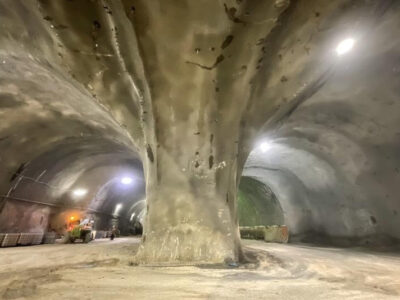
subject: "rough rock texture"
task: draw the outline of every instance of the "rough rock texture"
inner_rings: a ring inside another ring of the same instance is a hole
[[[400,40],[393,37],[392,33],[399,33],[400,15],[398,2],[383,14],[384,8],[389,8],[390,1],[382,1],[381,10],[369,11],[370,19],[362,21],[350,31],[358,41],[354,51],[336,64],[327,82],[286,118],[275,126],[266,127],[261,141],[268,141],[269,149],[263,153],[260,148],[254,150],[247,161],[244,174],[255,178],[267,184],[277,196],[283,209],[286,223],[291,234],[307,235],[307,241],[317,240],[324,237],[331,241],[347,239],[367,243],[391,242],[400,238],[400,219],[398,215],[400,211],[399,191],[400,175],[400,159],[398,154],[400,149],[400,104],[398,92],[400,87]],[[359,12],[353,12],[349,16],[356,16]]]
[[[393,216],[394,203],[398,177],[395,157],[399,110],[395,92],[398,87],[397,53],[399,43],[390,32],[399,31],[399,5],[393,1],[210,1],[147,1],[143,0],[105,1],[22,1],[0,0],[0,70],[1,106],[0,142],[1,156],[0,189],[10,202],[10,189],[26,166],[22,164],[61,147],[71,138],[90,148],[94,139],[101,151],[108,148],[106,158],[94,156],[90,150],[83,150],[71,166],[65,165],[45,182],[60,181],[65,191],[73,186],[80,174],[91,168],[86,158],[91,155],[95,166],[103,164],[112,165],[115,159],[125,166],[125,159],[141,157],[145,173],[147,204],[143,244],[139,250],[138,260],[142,262],[204,261],[215,262],[238,260],[241,254],[236,213],[236,192],[242,170],[261,128],[262,132],[288,138],[288,148],[300,155],[282,160],[294,167],[302,163],[305,172],[297,177],[292,170],[282,177],[274,177],[261,166],[266,158],[250,158],[248,172],[252,176],[263,177],[280,199],[284,193],[302,194],[313,210],[335,209],[347,198],[349,204],[344,210],[351,223],[359,205],[377,209],[379,216],[367,216],[372,220]],[[339,197],[323,198],[329,190],[318,185],[319,202],[310,198],[306,189],[298,190],[313,173],[304,158],[312,154],[309,139],[322,142],[313,148],[333,153],[332,158],[312,161],[315,170],[331,164],[330,175],[326,179]],[[338,58],[334,50],[338,42],[349,35],[357,39],[357,48],[353,55]],[[324,212],[309,219],[293,212],[293,219],[305,228],[314,224],[324,226],[333,232],[338,227],[336,222],[318,223],[311,220],[325,219]],[[388,217],[382,223],[382,230],[394,230],[396,224]],[[385,205],[375,207],[373,200],[385,191]],[[103,184],[112,178],[104,176],[108,171],[98,169]],[[51,166],[55,164],[58,151],[46,159]],[[339,226],[339,232],[365,224]],[[33,171],[38,177],[44,169],[37,167]],[[369,196],[354,198],[361,191]],[[68,201],[58,195],[54,201]],[[370,212],[361,211],[361,220]],[[378,169],[381,177],[373,174]]]

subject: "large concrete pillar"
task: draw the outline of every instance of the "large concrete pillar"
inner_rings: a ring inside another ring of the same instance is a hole
[[[200,262],[215,263],[237,261],[240,255],[240,240],[239,236],[235,202],[236,194],[236,172],[235,159],[214,161],[211,155],[206,154],[208,159],[202,159],[200,153],[190,151],[191,147],[182,140],[177,150],[171,149],[171,151],[164,149],[158,151],[157,160],[147,162],[151,164],[158,164],[155,168],[148,168],[147,181],[147,214],[145,222],[145,231],[142,244],[137,258],[139,262]]]
[[[264,52],[261,45],[262,39],[274,26],[274,19],[287,7],[283,5],[276,7],[267,2],[241,7],[233,0],[225,4],[217,1],[180,1],[173,4],[165,2],[135,1],[134,10],[130,18],[137,37],[145,73],[147,89],[143,87],[142,116],[145,143],[143,153],[147,185],[147,213],[142,244],[137,257],[138,262],[199,262],[216,263],[240,260],[241,251],[236,210],[236,195],[238,181],[247,153],[243,136],[246,131],[246,138],[251,138],[244,115],[248,108],[251,91],[252,79],[260,66]],[[251,22],[239,19],[245,14],[247,9],[255,12]]]

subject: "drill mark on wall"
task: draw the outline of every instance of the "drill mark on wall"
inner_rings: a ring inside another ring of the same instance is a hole
[[[209,169],[213,169],[212,168],[214,164],[214,159],[213,155],[210,155],[209,158]]]
[[[224,49],[230,45],[233,40],[234,36],[232,35],[228,35],[223,42],[221,46],[221,49]]]
[[[214,134],[211,134],[210,137],[210,156],[213,152],[213,144]]]
[[[147,152],[147,155],[149,159],[153,164],[154,160],[154,156],[151,146],[148,144],[146,148]]]
[[[226,15],[228,16],[229,20],[233,21],[235,23],[240,23],[244,25],[246,24],[245,22],[237,17],[236,16],[237,9],[233,7],[228,8],[226,4],[224,2],[224,7]]]
[[[24,162],[22,163],[21,164],[16,171],[12,176],[10,179],[10,183],[11,182],[15,179],[22,173],[26,166],[26,163]]]
[[[187,61],[186,62],[187,64],[191,64],[207,70],[211,70],[215,68],[217,65],[223,61],[225,57],[221,54],[222,55],[219,55],[216,59],[215,63],[210,67],[203,65],[200,64],[195,62]]]

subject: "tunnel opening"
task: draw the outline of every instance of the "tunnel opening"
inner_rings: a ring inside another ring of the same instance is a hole
[[[278,199],[269,186],[255,178],[243,176],[240,181],[237,197],[237,210],[240,234],[242,239],[261,239],[266,242],[287,243],[289,239],[289,230],[285,224],[283,211]]]
[[[239,226],[258,226],[281,225],[285,225],[283,211],[278,199],[275,194],[268,186],[254,178],[243,176],[241,179],[238,191],[238,210]]]
[[[361,247],[373,249],[397,249],[400,243],[397,232],[383,228],[386,224],[379,224],[381,218],[375,217],[379,214],[386,214],[389,222],[393,222],[397,212],[388,210],[384,212],[376,206],[376,202],[368,200],[369,196],[361,189],[355,188],[349,181],[359,174],[353,169],[358,162],[356,157],[364,159],[366,155],[357,145],[337,133],[321,137],[319,130],[313,129],[293,128],[283,126],[272,135],[268,131],[250,154],[245,165],[242,178],[252,178],[270,187],[274,192],[279,201],[289,233],[289,242],[323,246],[350,247]],[[348,156],[337,157],[342,149],[338,148],[334,149],[330,148],[332,138],[337,143],[347,144]],[[301,110],[298,117],[296,113],[292,117],[293,121],[303,116]],[[240,201],[240,191],[237,199]],[[302,109],[307,111],[306,107]]]
[[[143,176],[143,168],[140,160],[135,152],[125,146],[110,140],[84,138],[70,138],[60,143],[56,143],[42,154],[19,166],[12,175],[8,184],[7,191],[1,198],[0,221],[0,230],[3,238],[0,246],[26,245],[30,243],[20,241],[24,235],[26,240],[31,236],[42,235],[42,241],[63,240],[73,228],[72,224],[77,225],[82,221],[89,220],[93,238],[101,238],[108,237],[113,230],[123,235],[132,234],[132,225],[128,213],[137,202],[145,196],[145,186]],[[15,237],[12,242],[5,242],[11,236]]]

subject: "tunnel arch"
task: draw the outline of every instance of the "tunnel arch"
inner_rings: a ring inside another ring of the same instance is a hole
[[[283,225],[285,224],[285,217],[278,198],[269,186],[265,183],[260,181],[256,178],[252,177],[242,176],[240,182],[238,190],[238,212],[239,224],[240,226]]]
[[[129,148],[111,140],[95,138],[93,139],[71,138],[52,146],[50,150],[25,163],[13,174],[7,194],[2,196],[2,208],[0,212],[0,227],[4,232],[45,231],[50,230],[49,225],[54,229],[62,230],[69,214],[80,215],[88,214],[95,218],[98,229],[108,230],[113,219],[120,219],[122,232],[129,232],[129,224],[127,212],[144,194],[145,185],[143,179],[143,170],[141,161],[137,154]],[[120,182],[121,177],[130,175],[133,181],[128,187]],[[73,196],[74,189],[84,189],[84,196]],[[115,210],[118,205],[124,205],[123,209],[117,212]],[[51,218],[58,220],[53,222]]]
[[[262,132],[258,140],[258,144],[248,158],[243,172],[243,176],[254,176],[269,183],[282,201],[282,205],[292,224],[288,224],[295,236],[310,241],[312,236],[317,240],[333,243],[350,244],[350,242],[380,244],[396,243],[399,238],[397,213],[400,205],[396,199],[399,175],[397,171],[399,162],[396,152],[399,148],[397,135],[398,131],[392,124],[399,124],[399,103],[395,99],[394,92],[399,86],[399,82],[393,79],[393,73],[387,64],[389,54],[382,49],[355,57],[351,64],[338,68],[330,81],[309,99],[296,108],[285,121]],[[263,142],[267,142],[269,146],[267,151],[263,152],[259,144]],[[376,78],[377,69],[381,77]]]

